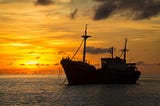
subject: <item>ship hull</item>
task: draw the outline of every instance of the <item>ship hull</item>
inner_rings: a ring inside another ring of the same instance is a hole
[[[89,84],[107,84],[114,83],[121,84],[119,83],[126,84],[135,84],[137,81],[140,75],[140,71],[133,71],[121,70],[123,71],[115,70],[106,70],[100,69],[98,70],[93,66],[86,63],[75,61],[73,61],[69,59],[62,59],[61,62],[61,64],[65,72],[68,82],[69,85]]]

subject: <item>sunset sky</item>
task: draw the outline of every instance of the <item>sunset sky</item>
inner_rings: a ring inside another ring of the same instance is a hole
[[[160,0],[0,0],[0,74],[17,74],[15,73],[47,74],[54,73],[55,70],[59,70],[60,66],[59,63],[62,57],[66,57],[68,56],[72,57],[77,48],[80,44],[82,39],[81,38],[84,32],[85,24],[88,24],[88,35],[93,36],[87,40],[87,45],[90,49],[94,49],[98,48],[104,50],[102,49],[108,48],[114,46],[115,50],[115,56],[120,56],[120,49],[122,49],[124,45],[124,39],[128,37],[128,42],[127,47],[129,50],[127,53],[127,61],[132,62],[141,63],[141,65],[148,67],[148,65],[152,66],[156,66],[156,70],[155,74],[160,72],[160,51]],[[96,52],[90,52],[88,49],[87,58],[91,64],[95,65],[96,67],[100,67],[100,57],[109,57],[111,54]],[[82,59],[82,49],[78,53],[75,58]],[[154,72],[150,72],[146,70],[146,73],[150,73],[154,74]],[[143,72],[145,73],[145,69]]]

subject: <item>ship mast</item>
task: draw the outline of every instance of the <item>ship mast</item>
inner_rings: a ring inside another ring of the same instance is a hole
[[[87,23],[85,27],[85,32],[83,36],[81,37],[84,39],[84,43],[83,56],[83,63],[85,63],[85,59],[86,51],[86,42],[87,38],[92,37],[88,35],[87,34]]]
[[[113,60],[113,56],[114,52],[113,49],[115,48],[111,47],[111,52],[112,58]]]
[[[127,42],[127,38],[125,38],[125,42],[124,53],[124,59],[126,63],[126,57],[127,47],[126,49]]]

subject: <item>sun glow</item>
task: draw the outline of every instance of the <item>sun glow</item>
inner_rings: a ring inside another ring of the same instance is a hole
[[[36,65],[40,63],[37,61],[28,61],[24,64],[29,65]]]

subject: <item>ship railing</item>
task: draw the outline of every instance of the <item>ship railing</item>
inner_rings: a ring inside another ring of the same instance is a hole
[[[71,59],[70,57],[62,57],[62,60],[66,59],[69,60],[78,61],[82,62],[82,59],[78,58]],[[85,63],[90,64],[90,61],[89,60],[85,60]]]
[[[62,57],[62,60],[67,59],[67,60],[71,60],[71,58],[69,57]]]
[[[129,67],[136,67],[136,63],[127,63],[125,64]]]
[[[128,69],[131,70],[137,71],[138,70],[136,66],[136,63],[127,63]]]

